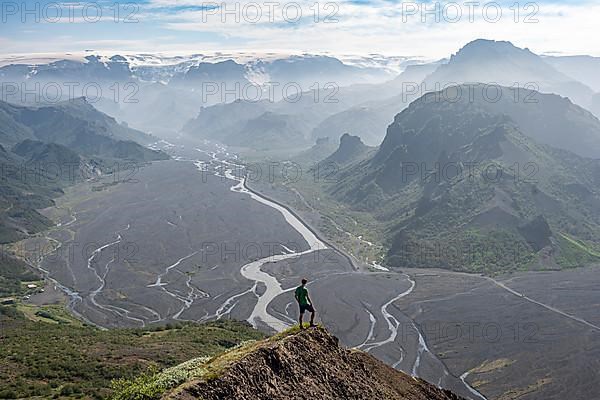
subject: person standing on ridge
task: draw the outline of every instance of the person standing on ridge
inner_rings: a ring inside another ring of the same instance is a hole
[[[311,311],[310,327],[316,326],[314,324],[315,311],[308,293],[308,291],[306,288],[307,280],[302,278],[301,282],[301,286],[297,287],[295,291],[295,298],[299,305],[300,314],[299,321],[300,329],[304,329],[303,324],[303,316],[306,310]]]

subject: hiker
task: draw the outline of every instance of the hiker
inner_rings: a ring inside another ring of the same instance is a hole
[[[301,282],[301,286],[297,287],[295,291],[295,298],[299,305],[300,314],[299,321],[300,329],[304,329],[303,324],[303,316],[306,310],[311,311],[310,325],[311,327],[315,326],[314,323],[315,311],[308,293],[308,291],[306,288],[307,280],[302,278]]]

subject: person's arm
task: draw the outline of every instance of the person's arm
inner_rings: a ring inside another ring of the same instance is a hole
[[[306,296],[309,303],[311,305],[314,307],[313,303],[309,295],[308,290]]]
[[[299,300],[298,291],[296,290],[294,295],[297,302],[299,302]]]

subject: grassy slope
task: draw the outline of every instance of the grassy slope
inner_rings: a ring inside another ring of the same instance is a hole
[[[168,368],[195,357],[211,356],[244,341],[261,338],[262,334],[245,324],[228,321],[223,321],[204,324],[184,324],[151,329],[121,329],[102,331],[82,324],[74,320],[59,307],[44,307],[45,314],[36,314],[22,307],[0,307],[0,335],[2,343],[0,347],[0,398],[108,398],[112,393],[111,382],[116,379],[133,377],[150,368]]]
[[[116,390],[113,400],[160,399],[164,394],[182,384],[196,379],[209,380],[220,376],[225,369],[249,354],[264,346],[299,332],[299,326],[295,326],[285,331],[260,341],[253,340],[241,343],[229,350],[211,357],[197,357],[173,367],[160,371],[156,370],[141,374],[131,380],[123,379],[116,382],[114,386]]]

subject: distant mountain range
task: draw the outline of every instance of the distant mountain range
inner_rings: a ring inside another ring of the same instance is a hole
[[[83,57],[69,57],[54,59],[26,59],[6,60],[0,70],[0,78],[17,80],[27,78],[47,79],[56,81],[68,75],[76,81],[87,79],[122,81],[133,77],[148,82],[192,81],[202,75],[211,79],[221,79],[225,73],[230,77],[246,76],[250,82],[263,81],[310,83],[334,81],[342,85],[360,82],[364,83],[385,80],[393,76],[393,71],[397,67],[398,61],[389,62],[384,58],[344,57],[345,63],[332,56],[309,54],[297,55],[275,54],[249,54],[219,53],[213,55],[201,54],[174,56],[165,56],[150,54],[132,54],[105,56],[91,54]],[[408,57],[400,61],[409,62]]]
[[[540,97],[532,112],[528,103],[490,103],[479,97],[462,96],[454,102],[456,88],[450,88],[444,93],[428,93],[412,103],[394,118],[378,151],[366,159],[359,157],[339,172],[340,180],[329,187],[329,194],[355,209],[371,212],[385,227],[389,251],[385,260],[389,266],[434,266],[461,270],[492,273],[513,268],[558,268],[575,266],[599,259],[600,221],[597,211],[600,204],[600,164],[594,159],[582,157],[569,150],[587,154],[586,147],[597,148],[600,142],[600,125],[594,116],[559,96],[528,93]],[[560,135],[562,127],[570,127],[568,135]]]
[[[509,42],[478,39],[469,43],[452,56],[447,64],[442,65],[438,68],[423,81],[429,90],[439,90],[449,84],[474,83],[496,84],[505,86],[532,89],[548,93],[554,93],[569,97],[574,103],[589,108],[594,91],[583,83],[562,73],[541,57],[526,49],[521,49]]]
[[[594,94],[594,90],[598,90],[594,68],[599,67],[598,58],[588,57],[541,57],[526,49],[521,49],[508,42],[485,40],[476,40],[467,44],[448,60],[443,60],[428,64],[410,66],[395,79],[387,83],[361,88],[354,96],[366,98],[363,102],[327,117],[313,131],[313,137],[331,136],[334,140],[345,132],[361,136],[368,144],[376,145],[381,143],[385,129],[391,122],[395,114],[403,110],[410,102],[427,93],[463,83],[484,83],[490,86],[488,97],[496,97],[494,89],[499,85],[527,90],[539,91],[543,93],[554,93],[568,98],[574,103],[594,112],[600,118],[600,94]],[[501,93],[502,103],[508,103],[507,93]],[[339,96],[343,98],[343,92],[348,90],[342,89]],[[380,96],[372,96],[376,92]]]
[[[223,104],[217,104],[201,108],[197,116],[186,123],[181,132],[188,140],[195,140],[208,139],[236,147],[244,147],[252,149],[263,150],[270,147],[274,149],[302,149],[311,146],[316,140],[313,134],[313,129],[325,118],[329,115],[349,107],[349,104],[339,101],[328,103],[314,101],[315,96],[322,96],[321,92],[305,92],[295,102],[283,100],[274,103],[268,100],[258,101],[251,101],[239,100]]]
[[[213,55],[166,56],[146,54],[105,56],[91,55],[78,59],[14,63],[0,67],[0,77],[6,82],[26,85],[73,82],[81,83],[74,91],[75,96],[85,95],[83,85],[92,83],[101,89],[101,98],[94,100],[94,107],[136,128],[166,138],[175,138],[182,129],[186,136],[219,137],[210,125],[200,130],[188,121],[203,118],[198,114],[212,105],[231,104],[232,109],[237,108],[236,100],[262,103],[264,112],[279,120],[289,118],[288,125],[292,127],[295,115],[306,122],[301,136],[309,138],[303,144],[307,149],[319,137],[330,136],[334,142],[345,132],[360,136],[368,145],[378,145],[383,138],[383,132],[394,116],[415,99],[429,91],[436,91],[449,85],[476,82],[512,86],[565,96],[575,103],[600,115],[600,101],[597,96],[598,84],[594,71],[599,59],[592,57],[555,57],[539,56],[526,49],[521,49],[508,42],[484,40],[476,40],[467,44],[448,59],[425,63],[410,59],[378,56],[337,58],[323,55],[297,55],[217,53]],[[30,99],[21,93],[21,88],[12,88],[1,93],[4,100],[15,103]],[[304,92],[300,102],[281,100],[286,96],[294,96],[297,90]],[[215,110],[223,113],[225,120],[231,115],[226,106]],[[325,89],[326,83],[333,83],[335,90]],[[62,91],[64,98],[70,93],[66,87]],[[393,71],[401,67],[403,71],[399,76]],[[299,141],[294,140],[289,143],[295,147]]]
[[[196,55],[166,58],[148,55],[123,56],[119,55],[105,56],[89,55],[82,59],[69,59],[40,63],[14,63],[0,67],[0,78],[5,84],[0,90],[1,99],[8,102],[36,106],[48,101],[69,100],[79,96],[93,97],[94,106],[133,127],[165,137],[174,137],[187,121],[197,115],[200,108],[220,103],[231,102],[239,98],[274,102],[298,92],[322,89],[328,83],[338,87],[359,83],[383,82],[394,77],[392,70],[384,66],[356,65],[346,64],[333,57],[317,55],[271,56],[235,58],[221,54],[213,56]],[[38,91],[37,96],[26,94],[28,90]]]
[[[541,57],[526,49],[521,49],[509,43],[486,40],[476,40],[467,44],[449,59],[423,64],[410,65],[397,77],[384,83],[370,84],[357,84],[340,88],[336,91],[333,102],[323,102],[324,91],[303,94],[302,105],[284,101],[272,102],[252,102],[241,100],[202,109],[198,116],[185,126],[184,132],[187,136],[206,137],[232,144],[219,129],[218,124],[247,123],[259,114],[238,113],[241,108],[264,112],[269,111],[290,116],[297,115],[306,121],[303,128],[310,129],[303,134],[310,139],[306,141],[305,147],[312,145],[317,138],[329,137],[336,142],[346,132],[359,136],[369,145],[379,145],[383,139],[386,127],[390,124],[396,114],[401,111],[412,101],[426,93],[462,83],[481,83],[489,85],[484,96],[492,97],[497,96],[496,89],[500,86],[520,89],[516,94],[525,96],[529,93],[540,92],[539,99],[520,98],[533,104],[528,112],[535,114],[539,112],[533,103],[537,101],[555,101],[555,109],[547,108],[551,114],[537,116],[535,120],[539,130],[548,129],[542,136],[548,136],[547,143],[559,146],[568,140],[561,130],[573,129],[571,122],[579,119],[574,112],[565,120],[566,125],[555,125],[559,118],[553,118],[553,112],[563,112],[568,100],[563,100],[563,107],[557,97],[545,97],[545,93],[554,93],[569,98],[571,102],[600,115],[600,94],[594,94],[594,90],[571,76],[576,76],[589,83],[593,83],[592,69],[596,62],[596,58],[580,57]],[[589,141],[584,141],[580,145],[572,144],[571,150],[580,150],[578,154],[587,155],[599,154],[594,147],[588,148]],[[510,106],[512,92],[503,91],[498,100],[505,108]],[[308,105],[313,97],[321,100]],[[256,142],[254,147],[262,147],[264,143]],[[578,124],[577,129],[588,129]],[[295,147],[299,141],[290,141]],[[242,106],[239,102],[252,103]],[[526,123],[522,115],[520,122]]]

